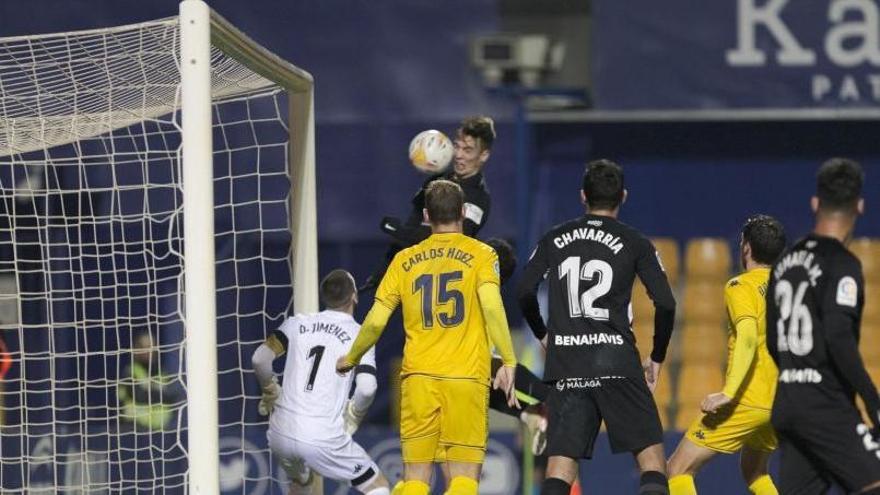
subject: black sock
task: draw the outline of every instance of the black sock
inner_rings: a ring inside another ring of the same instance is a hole
[[[640,486],[639,495],[669,495],[669,490],[667,477],[663,474],[657,471],[647,471],[642,474],[640,480]]]
[[[556,478],[546,478],[543,482],[541,490],[541,495],[569,495],[571,490],[571,485],[563,480]]]

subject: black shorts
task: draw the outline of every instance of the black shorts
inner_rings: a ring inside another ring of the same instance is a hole
[[[638,452],[651,445],[662,443],[662,427],[654,399],[643,379],[617,378],[595,379],[580,378],[559,380],[554,384],[547,401],[548,415],[548,440],[546,454],[550,456],[563,456],[575,459],[591,458],[594,444],[602,422],[606,423],[612,452]]]
[[[779,493],[816,494],[825,494],[832,482],[836,482],[849,492],[855,492],[866,486],[880,481],[880,451],[876,442],[871,436],[857,409],[845,401],[826,408],[809,407],[782,413],[776,407],[771,419],[780,441],[781,459]]]

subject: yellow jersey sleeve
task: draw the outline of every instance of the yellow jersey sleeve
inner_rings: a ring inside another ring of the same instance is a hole
[[[478,287],[486,283],[493,283],[500,286],[500,268],[497,254],[492,250],[487,250],[485,258],[478,267],[476,275],[477,279],[476,286]]]
[[[400,282],[400,265],[398,262],[398,256],[396,256],[389,265],[376,292],[375,298],[376,302],[381,304],[393,311],[401,303]]]
[[[757,299],[759,295],[758,291],[752,287],[736,278],[734,278],[727,283],[724,290],[725,302],[728,312],[731,324],[734,328],[742,319],[749,318],[757,319],[759,314],[759,302]]]

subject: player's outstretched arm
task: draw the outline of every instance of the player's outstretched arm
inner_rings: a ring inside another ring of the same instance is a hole
[[[676,303],[669,282],[659,260],[659,255],[653,245],[645,238],[645,243],[637,260],[636,266],[637,274],[644,285],[655,306],[653,348],[650,357],[651,361],[658,364],[664,362],[674,326]]]
[[[286,338],[283,333],[277,331],[269,336],[266,341],[257,348],[253,354],[251,360],[254,371],[262,390],[262,397],[259,405],[258,410],[261,415],[269,415],[273,411],[275,403],[279,397],[281,391],[274,374],[272,367],[273,360],[286,352]]]
[[[700,405],[703,412],[711,413],[731,402],[743,384],[757,353],[759,308],[761,301],[760,293],[754,286],[741,282],[737,277],[726,284],[724,292],[726,308],[731,321],[733,322],[736,341],[731,358],[731,366],[722,391],[708,395]]]
[[[875,386],[866,370],[858,349],[854,327],[857,321],[850,315],[839,312],[825,314],[824,328],[827,341],[828,351],[835,366],[843,377],[862,399],[871,416],[874,428],[880,428],[880,397]]]
[[[705,398],[701,405],[701,411],[708,413],[712,413],[731,402],[738,392],[750,370],[757,352],[758,330],[758,324],[756,318],[745,318],[736,323],[736,341],[731,359],[731,367],[721,392],[711,394]]]
[[[496,373],[492,388],[504,390],[507,398],[507,402],[510,407],[521,408],[515,390],[515,373],[517,362],[498,285],[491,283],[484,283],[478,289],[478,296],[490,340],[500,354],[502,361],[502,365]]]
[[[844,259],[840,261],[839,270],[828,279],[829,286],[823,304],[823,326],[826,343],[831,360],[842,376],[863,400],[869,412],[875,428],[880,428],[880,397],[875,386],[867,372],[859,352],[857,339],[859,322],[858,297],[860,287],[864,287],[861,267],[855,259]]]
[[[390,308],[381,302],[376,301],[367,315],[355,340],[348,354],[339,358],[336,365],[337,372],[342,373],[346,373],[355,367],[360,361],[364,354],[376,344],[393,312],[393,308]]]
[[[544,279],[549,267],[540,244],[539,244],[526,264],[517,289],[519,304],[524,317],[536,338],[546,345],[547,326],[541,315],[537,295],[538,286]]]
[[[355,368],[355,389],[351,399],[347,403],[344,413],[344,419],[345,429],[347,433],[352,434],[356,431],[374,400],[377,389],[375,358],[375,348],[371,348],[362,359],[360,364]]]

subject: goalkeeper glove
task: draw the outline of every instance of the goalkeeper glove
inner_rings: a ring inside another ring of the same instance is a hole
[[[271,382],[267,385],[263,387],[262,393],[262,397],[258,406],[258,411],[261,416],[268,416],[274,411],[275,404],[281,393],[280,385],[279,387],[276,377],[273,376]]]
[[[361,422],[366,415],[366,411],[357,411],[352,400],[349,400],[346,405],[343,413],[344,425],[344,429],[347,434],[352,435],[356,432]]]

